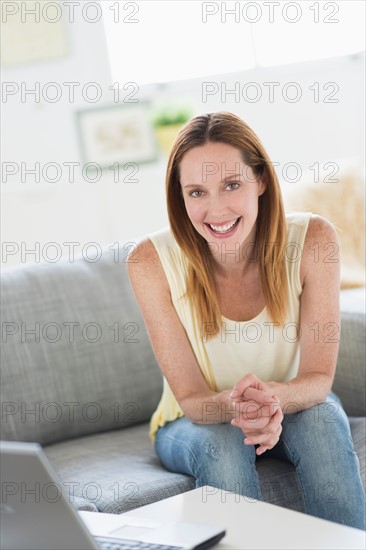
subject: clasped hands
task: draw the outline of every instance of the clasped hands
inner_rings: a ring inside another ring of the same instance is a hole
[[[278,443],[282,429],[283,414],[278,397],[272,394],[268,385],[264,383],[252,374],[248,374],[241,379],[235,386],[230,395],[235,409],[235,417],[231,420],[231,424],[235,427],[241,428],[245,436],[244,444],[249,445],[257,445],[256,454],[259,455],[272,448]]]

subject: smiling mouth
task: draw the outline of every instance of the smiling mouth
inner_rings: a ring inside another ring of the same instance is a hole
[[[205,223],[211,230],[212,231],[218,234],[224,234],[229,232],[238,225],[239,222],[241,218],[241,216],[237,218],[234,221],[224,225],[220,226],[214,225],[216,224],[211,224]]]

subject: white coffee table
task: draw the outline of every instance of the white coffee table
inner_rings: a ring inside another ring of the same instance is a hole
[[[221,525],[227,529],[226,537],[215,547],[219,549],[242,549],[315,550],[326,549],[333,550],[340,549],[349,550],[358,549],[366,550],[366,532],[309,516],[304,514],[221,490],[209,486],[205,486],[125,513],[129,516],[148,519]],[[99,514],[91,512],[79,512],[94,536],[104,534],[106,525],[112,528],[118,521],[119,516],[112,514]]]

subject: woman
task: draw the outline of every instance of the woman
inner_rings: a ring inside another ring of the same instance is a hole
[[[169,470],[194,476],[197,486],[210,485],[261,500],[256,458],[265,453],[281,457],[292,462],[298,472],[306,513],[359,528],[364,528],[364,494],[347,418],[337,397],[331,392],[339,344],[339,268],[337,236],[333,226],[323,218],[306,212],[285,215],[278,181],[270,161],[258,137],[239,117],[226,111],[195,117],[182,128],[173,146],[168,163],[166,183],[167,203],[170,227],[149,235],[134,251],[128,264],[131,283],[142,312],[156,356],[164,376],[163,396],[152,418],[150,434],[161,462]]]

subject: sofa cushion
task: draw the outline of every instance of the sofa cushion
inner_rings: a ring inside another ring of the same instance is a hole
[[[355,451],[359,459],[360,465],[360,473],[364,488],[366,493],[366,433],[366,419],[363,417],[351,417],[350,422],[352,437]]]
[[[332,389],[341,399],[343,407],[349,416],[366,416],[366,377],[365,344],[366,322],[365,307],[366,299],[365,288],[345,290],[340,293],[341,325],[340,344],[335,377]]]
[[[94,503],[83,498],[75,496],[74,498],[70,498],[70,500],[73,504],[76,509],[81,511],[98,512],[98,509]],[[65,496],[70,497],[69,493],[67,491]]]
[[[126,256],[128,249],[119,248],[119,262],[116,249],[105,248],[99,261],[91,262],[81,257],[72,262],[63,260],[56,263],[28,265],[9,269],[2,275],[2,385],[1,389],[2,411],[2,438],[10,440],[37,441],[44,444],[127,426],[149,419],[156,407],[162,392],[162,376],[151,347],[127,274]]]
[[[156,455],[148,434],[149,423],[145,423],[125,430],[118,430],[84,437],[47,446],[44,449],[53,466],[66,484],[66,494],[70,494],[70,500],[78,508],[78,502],[73,502],[73,496],[89,501],[97,507],[99,511],[111,513],[120,513],[193,489],[195,485],[192,477],[168,472],[161,464]]]
[[[121,513],[193,489],[195,485],[194,477],[170,472],[162,466],[148,437],[148,423],[126,429],[80,438],[73,441],[62,442],[45,447],[46,454],[66,485],[70,499],[76,507],[80,504],[70,497],[76,496],[84,500],[89,500],[99,511],[111,513]],[[263,455],[257,462],[263,499],[268,502],[299,511],[304,511],[299,481],[293,465],[282,460]],[[365,454],[365,418],[351,418],[350,423],[356,452],[359,456],[364,487],[366,487]]]

